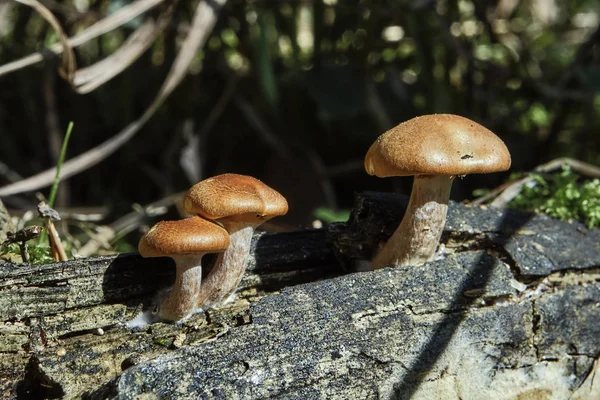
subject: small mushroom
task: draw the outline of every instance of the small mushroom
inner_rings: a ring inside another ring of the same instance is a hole
[[[212,222],[196,216],[176,221],[161,221],[154,225],[141,239],[138,246],[139,253],[144,257],[171,257],[176,263],[176,279],[174,284],[168,291],[155,312],[156,316],[160,319],[172,321],[179,321],[184,320],[197,311],[196,306],[202,279],[202,273],[201,258],[208,253],[222,252],[229,246],[229,235],[223,228]],[[131,327],[143,325],[152,320],[151,316],[146,315],[135,319],[128,325]]]
[[[286,214],[288,210],[288,205],[286,200],[282,195],[259,180],[249,176],[234,174],[223,174],[202,181],[191,187],[184,198],[184,211],[221,223],[230,235],[230,246],[223,254],[219,256],[213,268],[203,282],[199,299],[198,307],[209,307],[223,302],[232,296],[237,288],[245,271],[253,234],[255,228],[273,217]]]
[[[372,261],[373,268],[377,269],[389,266],[408,265],[420,265],[429,260],[434,256],[445,222],[450,191],[453,180],[456,176],[477,173],[488,173],[507,170],[511,163],[510,155],[503,141],[488,129],[466,118],[449,114],[436,114],[417,117],[403,123],[381,135],[370,148],[365,157],[365,168],[368,173],[379,177],[406,176],[414,175],[414,181],[409,204],[404,217],[397,229],[381,250],[375,256]]]

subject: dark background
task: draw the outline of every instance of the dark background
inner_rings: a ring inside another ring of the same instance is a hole
[[[133,203],[146,204],[188,188],[195,180],[226,172],[249,174],[263,180],[289,198],[290,212],[281,222],[306,226],[314,219],[315,208],[350,209],[354,192],[368,190],[410,192],[411,178],[378,179],[367,175],[362,165],[363,156],[376,137],[394,125],[423,113],[453,113],[468,117],[489,128],[504,140],[513,155],[512,171],[525,171],[561,155],[600,165],[600,32],[598,28],[600,5],[597,1],[530,0],[476,1],[228,1],[211,36],[193,64],[190,73],[141,131],[117,152],[98,165],[62,183],[57,203],[61,207],[110,206],[110,220],[130,211]],[[189,26],[197,2],[178,1],[170,25],[147,52],[122,73],[90,94],[77,95],[56,71],[59,60],[54,57],[0,78],[0,186],[54,166],[68,121],[75,122],[67,158],[73,157],[107,140],[145,112],[163,82]],[[0,21],[0,65],[15,60],[56,41],[54,31],[33,9],[14,2]],[[88,9],[77,9],[72,1],[44,1],[70,36],[123,5],[123,1],[90,0]],[[137,19],[76,49],[78,66],[87,66],[113,52],[143,20]],[[455,182],[452,197],[456,200],[471,198],[474,188],[493,188],[508,179],[508,173],[473,176]],[[2,198],[10,208],[33,208],[37,201],[33,192]],[[180,165],[185,150],[199,174],[195,176]],[[204,126],[211,113],[217,117],[213,126]]]

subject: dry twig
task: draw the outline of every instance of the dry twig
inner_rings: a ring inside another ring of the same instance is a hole
[[[58,212],[47,205],[46,202],[42,201],[37,206],[39,216],[44,220],[44,224],[48,233],[51,256],[57,261],[67,261],[68,258],[61,241],[57,230],[54,225],[53,220],[61,220]]]
[[[108,247],[108,243],[115,238],[126,234],[140,227],[149,218],[165,214],[170,206],[182,202],[185,192],[180,192],[159,200],[148,205],[135,207],[132,212],[118,219],[108,226],[97,227],[97,233],[93,234],[88,242],[77,251],[77,255],[81,257],[88,257],[97,253],[101,247]]]
[[[16,1],[33,8],[50,24],[57,34],[63,50],[62,66],[59,70],[61,74],[68,82],[72,84],[76,69],[75,55],[74,54],[73,49],[66,34],[62,28],[59,22],[49,10],[37,0],[16,0]]]
[[[81,94],[86,94],[96,89],[119,74],[128,67],[142,55],[151,45],[167,26],[171,19],[172,13],[172,7],[169,7],[159,15],[157,19],[151,18],[147,20],[129,36],[125,42],[111,55],[92,65],[78,70],[74,79],[73,84],[76,91]]]
[[[73,48],[77,47],[87,42],[119,27],[166,0],[138,0],[123,7],[114,13],[99,21],[78,34],[68,39],[69,45]],[[40,51],[1,66],[0,67],[0,76],[14,72],[44,60],[44,51]],[[59,54],[63,52],[63,46],[59,43],[49,48],[54,54]]]
[[[61,170],[60,179],[64,180],[89,168],[99,163],[119,149],[125,143],[131,139],[152,116],[169,95],[181,81],[186,74],[189,66],[200,47],[205,43],[215,24],[220,10],[227,0],[204,0],[197,5],[196,12],[189,32],[162,87],[149,107],[138,119],[131,123],[116,135],[94,148],[83,153],[64,163]],[[54,181],[56,169],[52,168],[20,181],[0,188],[0,196],[7,196],[29,191],[36,190],[49,185]]]

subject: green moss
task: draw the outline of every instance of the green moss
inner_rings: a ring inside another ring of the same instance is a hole
[[[1,245],[0,243],[0,257],[7,256],[11,254],[19,255],[20,254],[20,250],[18,244],[11,244]]]
[[[508,206],[524,210],[539,212],[564,220],[577,220],[586,224],[590,229],[600,225],[600,180],[598,179],[580,181],[580,177],[572,171],[570,167],[564,166],[561,171],[547,179],[538,174],[532,174],[533,182],[524,186],[520,194],[510,202]]]
[[[36,265],[52,263],[57,262],[51,257],[50,247],[46,244],[38,243],[32,244],[28,244],[28,248],[30,260],[31,265]]]
[[[30,260],[29,261],[30,264],[35,265],[46,264],[55,262],[55,260],[51,257],[50,250],[48,246],[38,242],[37,240],[32,240],[26,244]],[[14,243],[3,246],[0,249],[0,256],[6,257],[12,254],[20,256],[20,248],[18,244]]]
[[[165,347],[169,347],[174,339],[167,337],[156,337],[153,339],[153,343],[157,345]]]

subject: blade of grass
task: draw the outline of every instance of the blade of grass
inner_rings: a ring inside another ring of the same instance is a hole
[[[71,121],[68,126],[63,142],[59,158],[57,164],[55,177],[51,189],[48,201],[48,205],[52,208],[54,205],[56,195],[60,181],[60,171],[61,167],[64,162],[66,154],[67,145],[70,138],[73,127],[73,122]]]
[[[67,261],[68,259],[58,233],[50,217],[48,216],[43,217],[45,229],[41,235],[38,243],[45,243],[47,239],[50,249],[50,254],[55,261]],[[53,207],[60,182],[60,170],[64,162],[66,156],[66,152],[74,123],[71,121],[68,125],[62,145],[60,154],[57,162],[56,171],[54,179],[49,196],[48,205],[51,209]],[[41,202],[38,206],[38,213],[40,209]]]

